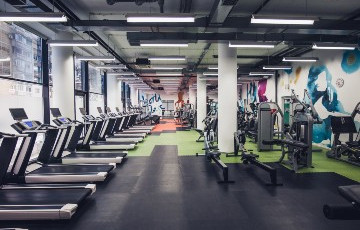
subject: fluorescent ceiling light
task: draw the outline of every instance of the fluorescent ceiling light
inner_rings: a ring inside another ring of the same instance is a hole
[[[272,72],[251,72],[250,71],[249,76],[272,76],[276,73]]]
[[[124,65],[96,65],[95,68],[100,69],[126,69],[128,68]]]
[[[268,66],[263,66],[263,69],[266,70],[291,70],[292,68],[292,66],[279,66],[281,65],[277,66],[267,65]]]
[[[111,56],[80,56],[75,58],[78,60],[87,61],[114,61],[115,59],[115,57]]]
[[[185,61],[186,59],[186,57],[184,56],[152,56],[154,57],[149,57],[148,60],[155,61],[155,60],[160,61]]]
[[[5,57],[7,58],[0,58],[0,62],[9,62],[11,60],[10,57]]]
[[[84,46],[98,46],[98,42],[94,40],[50,40],[46,43],[50,46],[65,46],[63,47],[70,46],[79,46],[77,47]]]
[[[316,57],[284,57],[282,61],[285,62],[316,62],[320,59]]]
[[[242,48],[273,48],[275,47],[277,43],[273,42],[252,42],[234,41],[230,41],[229,43],[229,47]]]
[[[130,14],[126,15],[127,22],[136,23],[191,23],[195,22],[195,18],[193,15],[189,14],[165,14],[161,13],[163,14]]]
[[[211,70],[218,70],[219,69],[218,66],[208,66],[208,69]],[[239,68],[238,66],[237,69]]]
[[[278,24],[297,25],[313,25],[316,19],[317,18],[301,17],[286,17],[268,16],[264,16],[252,15],[251,22],[251,23],[256,24]]]
[[[211,76],[213,77],[200,77],[201,80],[218,80],[218,77],[217,77]]]
[[[180,73],[157,73],[154,75],[159,76],[181,76],[184,74]]]
[[[128,81],[134,81],[134,80],[138,81],[140,79],[126,78],[118,77],[120,78],[116,78],[119,80]]]
[[[135,75],[135,73],[131,72],[110,72],[106,74],[109,76],[130,76]]]
[[[67,20],[66,16],[62,13],[46,12],[1,12],[0,15],[0,21],[11,22],[66,22]]]
[[[312,49],[317,49],[334,50],[353,50],[358,46],[355,44],[346,44],[328,43],[314,43],[312,47]]]
[[[210,72],[204,72],[203,75],[208,76],[218,76],[218,73],[212,72],[214,73]]]
[[[188,47],[188,45],[187,43],[177,42],[164,42],[158,41],[160,42],[142,42],[141,41],[140,46],[145,47]]]

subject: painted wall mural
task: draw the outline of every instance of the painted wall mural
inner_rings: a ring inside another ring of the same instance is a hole
[[[267,102],[268,100],[267,96],[264,94],[266,94],[267,84],[267,79],[263,79],[265,80],[262,80],[258,82],[258,86],[257,90],[258,94],[259,102]]]
[[[252,82],[247,85],[247,99],[248,103],[253,103],[258,101],[257,98],[257,89],[256,82]]]
[[[289,96],[292,89],[299,95],[303,95],[303,90],[307,89],[310,95],[313,104],[318,112],[320,117],[324,123],[314,125],[313,141],[324,146],[330,147],[332,136],[330,126],[330,117],[333,116],[349,115],[352,111],[360,99],[360,94],[358,88],[360,84],[360,51],[357,49],[353,51],[328,51],[318,52],[310,55],[318,56],[320,61],[311,65],[303,63],[293,65],[293,71],[282,71],[278,84],[278,100],[283,96]]]

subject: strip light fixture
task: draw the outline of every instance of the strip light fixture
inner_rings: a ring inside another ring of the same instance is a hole
[[[97,41],[93,40],[49,40],[47,43],[48,45],[53,47],[56,46],[64,47],[75,46],[79,47],[83,46],[90,47],[97,46],[99,45]]]
[[[75,58],[78,60],[85,61],[115,61],[115,57],[111,56],[80,56]]]
[[[128,68],[124,65],[95,65],[95,68],[100,69],[126,69]]]
[[[276,48],[274,47],[278,44],[274,42],[252,42],[234,41],[230,41],[229,43],[229,47],[240,48]]]
[[[347,44],[329,43],[314,43],[312,47],[312,49],[316,49],[331,50],[356,50],[354,49],[358,46],[355,44]]]
[[[139,79],[129,78],[123,77],[119,77],[116,79],[126,81],[139,81]]]
[[[195,18],[193,15],[189,14],[167,14],[161,13],[163,14],[130,14],[126,15],[126,18],[127,22],[134,23],[191,23],[195,22]]]
[[[211,70],[218,70],[219,69],[218,66],[208,66],[208,69]],[[239,69],[239,67],[236,68]]]
[[[136,74],[132,72],[131,72],[108,72],[107,75],[110,76],[132,76]],[[136,79],[135,77],[134,79]]]
[[[0,58],[0,62],[7,62],[11,61],[11,58],[9,57],[5,57],[7,58]]]
[[[0,21],[11,22],[67,22],[67,18],[63,13],[55,12],[1,12],[0,15]]]
[[[158,41],[160,42],[156,42],[150,41],[152,42],[146,41],[142,41],[141,43],[140,41],[140,46],[143,47],[188,47],[188,43],[178,42],[164,42]]]
[[[250,71],[249,76],[272,76],[276,73],[272,72],[251,72]]]
[[[291,70],[292,68],[292,66],[283,66],[279,65],[277,66],[273,65],[275,66],[269,65],[267,65],[262,67],[264,68],[262,69],[267,70]]]
[[[208,76],[218,76],[218,73],[214,72],[204,72],[203,75]]]
[[[151,66],[151,69],[160,70],[181,70],[185,68],[184,66]]]
[[[253,24],[276,24],[295,25],[313,25],[315,21],[315,20],[319,20],[317,18],[303,17],[284,17],[268,16],[264,16],[252,15],[251,22]]]
[[[148,60],[155,61],[185,61],[186,59],[186,57],[184,56],[152,56],[154,57],[149,57]]]
[[[157,73],[154,75],[159,76],[181,76],[184,74],[180,73],[173,72],[171,73]]]
[[[316,62],[320,59],[316,57],[284,57],[282,61],[285,62]]]

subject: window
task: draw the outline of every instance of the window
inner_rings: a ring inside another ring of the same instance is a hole
[[[43,122],[44,118],[42,75],[42,39],[34,34],[16,25],[3,22],[0,22],[0,58],[8,58],[8,61],[4,61],[0,62],[0,96],[2,104],[2,109],[0,113],[1,118],[0,123],[0,131],[11,132],[15,131],[9,126],[14,122],[9,112],[8,108],[19,108],[23,107],[28,115],[29,119],[36,120]]]
[[[101,71],[97,69],[90,64],[89,65],[88,69],[89,85],[89,113],[93,115],[98,115],[98,112],[97,107],[101,107],[104,112],[104,109],[104,81],[104,77],[101,72]]]
[[[74,59],[75,64],[74,68],[75,76],[75,89],[77,90],[84,91],[85,89],[84,81],[85,73],[85,67],[86,63],[83,61],[78,60],[75,54],[75,61]]]
[[[89,92],[101,94],[103,93],[103,83],[104,83],[102,78],[103,78],[99,69],[97,69],[90,64],[89,65]]]
[[[9,61],[5,61],[0,63],[0,76],[5,77],[28,81],[31,82],[40,83],[42,82],[41,71],[41,38],[14,24],[9,24],[1,21],[0,26],[0,58],[9,58]]]

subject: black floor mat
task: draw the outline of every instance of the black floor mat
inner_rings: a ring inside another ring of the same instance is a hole
[[[298,229],[305,230],[359,229],[360,221],[332,221],[325,218],[322,213],[322,205],[329,202],[334,204],[341,203],[347,203],[338,195],[336,187],[340,185],[352,184],[355,182],[333,173],[295,174],[283,167],[279,167],[279,180],[285,185],[277,187],[265,186],[269,176],[260,169],[250,165],[236,164],[229,164],[230,179],[235,180],[235,184],[218,184],[217,181],[221,175],[215,164],[206,163],[204,157],[177,157],[177,146],[156,146],[150,157],[129,157],[125,163],[118,167],[110,180],[98,185],[97,191],[92,198],[79,208],[79,212],[69,221],[0,222],[0,227],[20,227],[32,229],[104,229],[108,230],[129,229],[133,230],[140,229],[172,229],[192,229],[196,230],[207,229],[232,229],[290,230]]]

